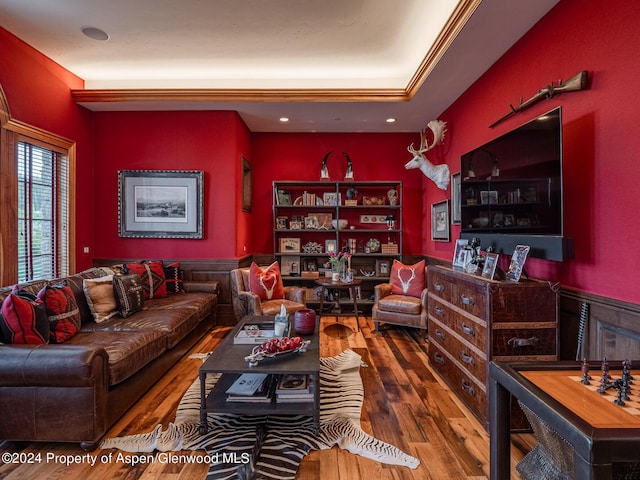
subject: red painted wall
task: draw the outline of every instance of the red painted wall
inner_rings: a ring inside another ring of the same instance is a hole
[[[276,180],[319,181],[321,162],[328,151],[333,152],[327,162],[331,181],[343,180],[346,168],[346,161],[341,152],[346,152],[352,160],[355,181],[398,180],[403,181],[403,250],[405,254],[421,254],[421,228],[423,213],[423,204],[421,192],[422,174],[417,170],[404,170],[404,164],[411,158],[406,149],[410,143],[419,141],[418,134],[324,133],[257,133],[252,135],[254,162],[254,176],[253,245],[255,253],[273,253],[272,182]]]
[[[95,114],[95,176],[93,185],[95,200],[95,246],[94,253],[96,257],[159,258],[180,258],[189,259],[212,258],[231,258],[239,256],[238,245],[246,243],[248,233],[244,216],[239,214],[239,183],[241,179],[241,155],[250,156],[249,135],[246,127],[236,112],[186,111],[182,112],[101,112]],[[152,239],[122,238],[118,236],[118,172],[122,169],[160,170],[204,170],[204,239]]]
[[[66,70],[5,30],[0,27],[0,84],[7,99],[12,119],[17,120],[38,128],[63,136],[76,142],[76,170],[77,188],[75,193],[77,202],[76,217],[76,266],[78,271],[91,266],[91,254],[82,254],[82,246],[91,246],[93,242],[92,148],[91,125],[91,113],[85,109],[76,105],[71,98],[70,89],[84,88],[84,81]]]
[[[454,172],[459,170],[460,156],[474,148],[558,105],[563,107],[565,234],[575,239],[576,259],[562,263],[528,259],[527,267],[531,275],[560,281],[564,285],[601,295],[637,303],[639,298],[637,283],[640,245],[640,228],[636,218],[640,210],[638,153],[640,149],[640,128],[637,121],[637,97],[640,90],[640,63],[634,59],[640,44],[640,31],[633,19],[640,18],[640,2],[603,3],[595,0],[563,0],[500,59],[439,118],[448,122],[449,130],[446,159]],[[487,126],[508,112],[510,103],[517,104],[519,98],[527,99],[552,81],[573,76],[582,70],[588,70],[593,77],[590,90],[562,95],[543,102],[491,129]],[[429,240],[430,225],[425,219],[423,249],[425,254],[445,259],[452,258],[453,244],[435,244]],[[442,193],[427,185],[424,192],[425,204],[449,196],[451,192]],[[457,226],[452,233],[455,239],[459,233]]]

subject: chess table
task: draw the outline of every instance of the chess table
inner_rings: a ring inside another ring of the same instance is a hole
[[[539,443],[516,467],[523,479],[544,478],[607,479],[640,478],[640,361],[632,361],[631,375],[635,374],[632,366],[636,365],[635,382],[631,386],[630,398],[623,407],[613,403],[618,397],[616,388],[608,389],[604,395],[596,392],[601,380],[601,362],[588,362],[588,370],[592,379],[590,385],[582,384],[582,362],[491,362],[489,369],[490,425],[490,479],[495,480],[506,480],[510,478],[510,408],[512,395],[516,398],[527,415]],[[613,379],[621,378],[622,370],[620,362],[609,362],[609,372]]]

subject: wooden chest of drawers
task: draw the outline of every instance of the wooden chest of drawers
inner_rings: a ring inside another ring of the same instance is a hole
[[[428,270],[429,301],[428,306],[429,358],[432,366],[488,430],[488,365],[491,360],[558,360],[558,301],[557,284],[536,280],[517,282],[495,281],[442,266],[430,266]]]

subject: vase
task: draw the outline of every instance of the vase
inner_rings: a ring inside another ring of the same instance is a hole
[[[342,278],[344,269],[344,263],[342,262],[334,262],[331,264],[332,280],[334,282],[338,281]]]
[[[302,309],[297,311],[294,315],[294,327],[297,334],[303,335],[307,335],[315,333],[316,323],[316,314],[314,310],[310,309]]]

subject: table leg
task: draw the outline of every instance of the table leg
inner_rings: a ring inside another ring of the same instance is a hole
[[[199,373],[200,381],[200,392],[201,396],[200,415],[200,420],[199,431],[202,436],[208,432],[207,416],[206,407],[206,373]]]
[[[359,317],[358,314],[357,296],[356,293],[357,289],[356,286],[352,286],[351,285],[350,290],[353,300],[354,309],[354,313],[356,320],[358,331],[360,331]]]
[[[323,310],[324,297],[326,292],[325,286],[324,288],[323,286],[320,292],[320,305],[319,309],[318,322],[320,322],[322,316]]]
[[[511,428],[510,421],[510,413],[511,397],[510,392],[506,389],[494,378],[489,378],[489,398],[491,399],[489,408],[490,420],[489,430],[490,438],[490,480],[509,480],[510,476],[510,454],[511,456],[510,433]]]

